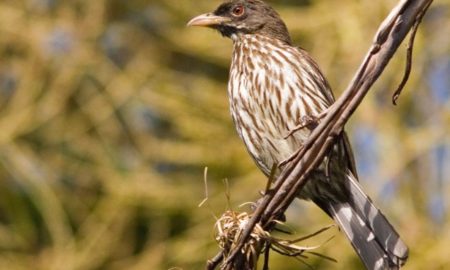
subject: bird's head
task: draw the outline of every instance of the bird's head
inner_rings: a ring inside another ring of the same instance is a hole
[[[217,30],[223,35],[237,40],[242,34],[257,34],[277,39],[291,45],[291,40],[286,26],[276,11],[262,0],[233,0],[222,3],[214,12],[200,15],[189,21],[188,26],[203,26],[212,28]]]

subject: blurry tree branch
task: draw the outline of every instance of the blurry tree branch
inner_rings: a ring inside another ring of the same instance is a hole
[[[350,84],[343,94],[328,110],[325,117],[314,130],[309,139],[290,162],[286,166],[276,180],[274,186],[266,192],[240,236],[234,244],[230,246],[228,250],[223,250],[207,263],[206,269],[215,269],[220,263],[222,269],[253,269],[262,250],[269,248],[270,243],[264,243],[264,240],[257,241],[253,239],[251,251],[243,250],[244,244],[248,248],[247,244],[256,225],[269,232],[274,229],[274,221],[281,216],[295,198],[299,191],[306,183],[308,176],[323,159],[329,148],[342,131],[345,124],[366,95],[370,88],[381,74],[407,34],[412,30],[408,53],[407,65],[404,78],[401,83],[393,98],[395,103],[408,77],[411,64],[411,53],[414,36],[423,16],[433,1],[429,0],[401,0],[392,10],[380,26],[376,34],[372,45]]]

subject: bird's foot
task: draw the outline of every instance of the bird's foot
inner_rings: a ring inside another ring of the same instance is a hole
[[[299,125],[288,131],[290,132],[283,138],[285,139],[289,138],[291,136],[296,132],[304,128],[309,128],[307,129],[312,130],[319,124],[320,120],[326,116],[328,110],[325,110],[316,116],[310,115],[306,115],[301,117]]]

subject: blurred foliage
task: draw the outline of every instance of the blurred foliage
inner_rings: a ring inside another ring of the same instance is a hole
[[[264,189],[265,179],[253,164],[236,134],[229,116],[226,91],[231,42],[210,30],[185,28],[185,23],[193,16],[213,9],[220,1],[160,0],[69,0],[1,0],[0,8],[0,269],[167,269],[173,267],[202,270],[205,260],[216,253],[217,247],[213,240],[214,215],[220,215],[223,210],[257,198],[259,190]],[[390,218],[411,248],[410,260],[405,269],[449,269],[450,223],[448,219],[450,163],[450,0],[439,0],[434,3],[419,30],[414,55],[413,74],[397,107],[391,105],[390,97],[402,75],[405,57],[403,47],[353,118],[348,128],[355,149],[362,182],[377,203]],[[391,0],[371,1],[281,0],[272,2],[286,20],[295,42],[310,51],[318,61],[338,95],[347,85],[371,42],[375,29],[397,1]],[[318,269],[360,269],[361,264],[344,237],[335,230],[336,238],[319,251],[338,260],[337,265],[313,257],[308,261]],[[309,233],[331,222],[321,211],[307,202],[298,202],[289,209],[288,218],[297,235]],[[296,260],[273,255],[270,262],[274,269],[308,269]],[[203,171],[208,166],[210,198],[207,207],[198,208],[197,204],[204,198]],[[231,203],[225,197],[224,177],[230,180]],[[310,245],[321,243],[317,238]]]

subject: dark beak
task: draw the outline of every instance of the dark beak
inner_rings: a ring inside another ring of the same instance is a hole
[[[187,24],[187,26],[198,26],[211,27],[223,24],[224,23],[229,22],[232,20],[230,18],[218,16],[213,14],[214,13],[206,13],[193,18]]]

